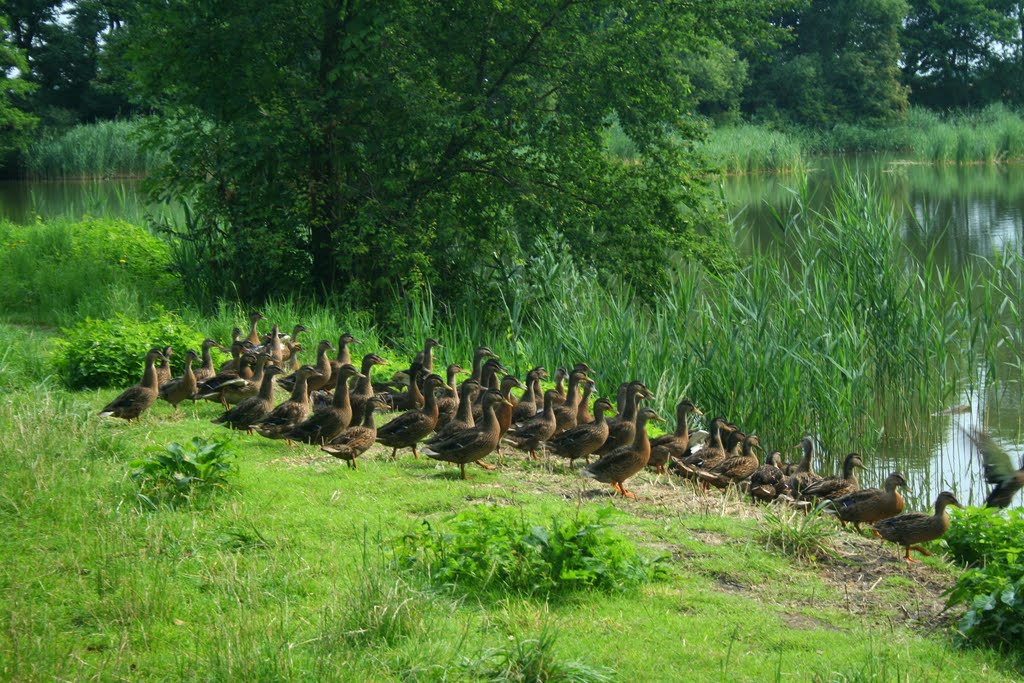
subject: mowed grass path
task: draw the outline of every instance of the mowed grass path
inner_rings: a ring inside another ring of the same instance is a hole
[[[99,419],[95,413],[116,391],[73,393],[43,388],[9,392],[0,400],[3,476],[0,486],[0,602],[5,619],[0,645],[0,671],[6,680],[525,680],[514,667],[542,636],[556,639],[543,654],[554,662],[576,662],[614,680],[821,680],[1004,681],[1021,675],[993,651],[955,649],[938,593],[953,582],[955,571],[936,558],[910,570],[897,563],[895,549],[860,540],[861,557],[809,565],[768,550],[757,540],[760,513],[734,500],[724,503],[644,473],[636,479],[637,501],[613,500],[560,463],[534,465],[510,448],[504,467],[492,473],[473,467],[470,481],[458,481],[458,470],[404,452],[396,463],[375,447],[354,472],[310,446],[295,446],[230,432],[209,423],[219,407],[205,402],[176,415],[161,402],[137,424]],[[582,593],[549,602],[493,593],[481,595],[431,586],[424,576],[392,566],[388,549],[407,531],[480,503],[519,508],[531,518],[571,513],[575,506],[615,506],[614,525],[650,555],[670,555],[670,577],[620,594]],[[138,501],[128,462],[147,447],[195,437],[230,436],[240,452],[235,490],[194,506],[150,509]]]

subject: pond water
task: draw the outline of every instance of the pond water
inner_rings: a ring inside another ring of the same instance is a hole
[[[806,192],[812,207],[827,212],[833,192],[843,174],[854,174],[890,198],[902,215],[904,239],[919,254],[934,248],[937,259],[954,270],[997,249],[1024,252],[1024,165],[947,167],[904,164],[886,157],[859,157],[813,161],[807,176]],[[910,503],[916,509],[928,508],[939,490],[952,489],[964,503],[981,504],[987,493],[976,454],[962,430],[984,425],[1019,463],[1024,447],[1024,414],[1019,383],[1007,382],[984,392],[963,389],[958,413],[933,416],[914,425],[912,438],[885,438],[879,452],[864,454],[869,470],[861,477],[862,485],[877,485],[893,468],[903,471],[911,485]],[[22,223],[54,217],[113,216],[136,222],[172,215],[167,208],[146,205],[138,180],[70,182],[0,182],[0,217]],[[795,176],[751,175],[724,178],[723,193],[736,224],[739,249],[749,251],[786,237],[776,226],[776,215],[786,217],[796,210],[794,192],[800,181]],[[829,451],[840,454],[848,450],[841,444],[829,444]],[[837,462],[820,467],[826,474],[835,471]],[[1022,505],[1020,495],[1014,505]]]

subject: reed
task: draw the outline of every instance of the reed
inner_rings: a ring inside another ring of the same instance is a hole
[[[113,177],[141,177],[163,160],[158,153],[142,148],[137,135],[142,120],[115,120],[79,125],[64,131],[50,133],[31,144],[25,156],[24,170],[28,177],[38,179],[104,178]]]
[[[799,141],[788,133],[753,125],[741,125],[713,130],[703,146],[710,159],[726,173],[795,172],[805,168],[805,153]]]

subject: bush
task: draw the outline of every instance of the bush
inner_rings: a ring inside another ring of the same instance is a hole
[[[434,582],[466,588],[503,590],[526,595],[546,595],[580,589],[615,591],[649,580],[664,572],[663,560],[643,558],[632,543],[612,531],[605,521],[611,510],[603,510],[594,515],[581,511],[571,517],[553,517],[547,525],[526,519],[518,510],[482,506],[456,515],[436,529],[426,520],[420,530],[405,537],[398,549],[399,562],[422,569]]]
[[[942,542],[958,561],[969,563],[972,567],[963,573],[949,592],[948,605],[965,605],[967,609],[959,624],[960,632],[968,642],[1020,650],[1024,647],[1024,565],[1019,560],[1024,554],[1024,509],[1004,511],[986,508],[971,508],[954,512],[954,522]]]
[[[59,324],[91,315],[101,316],[111,309],[122,310],[131,305],[142,309],[155,303],[179,301],[181,294],[180,281],[170,273],[170,251],[165,243],[142,228],[122,221],[88,219],[76,222],[59,220],[25,226],[0,222],[0,306],[8,316],[38,323]]]
[[[149,349],[170,345],[177,351],[172,358],[172,369],[175,374],[183,371],[185,351],[190,348],[198,351],[204,337],[181,321],[176,315],[158,310],[149,320],[139,320],[122,315],[103,320],[86,319],[62,331],[64,337],[55,340],[54,364],[71,389],[115,386],[120,387],[133,385],[141,379],[144,366],[143,359]]]
[[[234,449],[230,441],[225,439],[207,440],[195,437],[186,445],[173,442],[162,448],[154,446],[147,450],[151,456],[132,460],[130,466],[136,468],[131,477],[140,485],[140,498],[153,507],[161,500],[172,503],[191,498],[196,494],[225,489],[228,484],[228,478],[236,469],[229,461],[234,455]]]

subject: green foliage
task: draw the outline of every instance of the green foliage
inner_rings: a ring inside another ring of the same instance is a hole
[[[759,532],[760,541],[768,548],[812,562],[835,555],[830,544],[836,533],[835,523],[823,511],[826,505],[820,505],[807,513],[782,507],[766,510]]]
[[[185,350],[192,349],[198,352],[204,337],[186,324],[175,314],[156,310],[147,319],[138,319],[119,314],[107,319],[86,318],[70,327],[62,329],[62,338],[55,340],[54,364],[69,388],[123,387],[138,383],[142,375],[145,355],[148,350],[170,345],[176,352],[172,359],[172,368],[176,374],[183,370]]]
[[[164,447],[150,447],[147,451],[148,456],[132,460],[129,465],[135,469],[131,475],[140,488],[140,499],[155,508],[157,501],[173,504],[192,499],[196,496],[226,489],[229,484],[229,478],[238,468],[230,462],[235,455],[235,448],[229,439],[206,440],[195,436],[190,442],[183,445],[177,442],[173,442]]]
[[[0,222],[0,306],[9,318],[47,324],[60,324],[75,321],[87,316],[106,317],[113,309],[122,313],[144,311],[158,303],[178,303],[181,295],[180,283],[169,271],[169,249],[165,243],[142,228],[122,221],[98,219],[76,221],[56,220],[24,226]]]
[[[942,542],[959,562],[967,563],[972,566],[958,577],[956,584],[949,592],[949,605],[965,605],[967,609],[959,624],[960,633],[971,643],[1006,648],[1019,652],[1024,651],[1024,562],[1024,510],[1014,509],[1005,511],[987,508],[970,508],[954,511],[953,522]]]
[[[464,666],[471,672],[474,680],[492,683],[516,683],[530,681],[557,683],[609,683],[619,679],[614,670],[573,661],[564,661],[556,654],[557,634],[546,625],[536,638],[513,637],[512,642],[503,648],[490,650],[477,660],[464,662]]]
[[[714,129],[704,145],[708,157],[727,173],[788,172],[798,171],[804,168],[806,162],[799,140],[786,132],[778,131],[761,126],[747,124]]]
[[[8,40],[8,20],[0,15],[0,164],[7,163],[11,154],[24,148],[38,121],[36,117],[24,110],[23,105],[24,98],[30,94],[35,87],[23,76],[28,67],[24,51]]]
[[[517,509],[480,506],[454,516],[436,528],[425,520],[421,529],[404,537],[396,552],[399,564],[415,567],[434,582],[463,589],[506,591],[519,595],[552,595],[578,590],[619,591],[653,579],[664,572],[660,559],[650,560],[641,555],[632,543],[612,531],[607,519],[612,510],[605,509],[593,514],[580,510],[576,514],[553,517],[548,525],[531,521]]]
[[[128,177],[145,175],[149,169],[154,168],[164,161],[157,151],[142,146],[138,134],[142,119],[108,121],[79,125],[67,130],[53,131],[33,141],[26,151],[24,166],[26,175],[32,178],[49,179]]]

